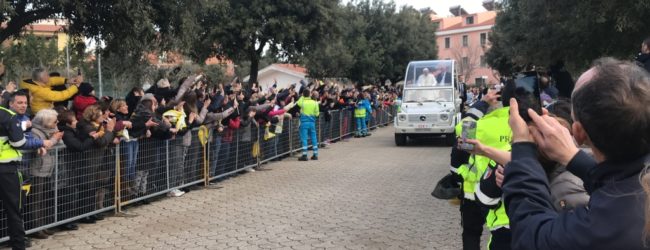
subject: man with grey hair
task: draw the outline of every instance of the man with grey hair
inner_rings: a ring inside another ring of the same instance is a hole
[[[650,98],[650,74],[633,63],[606,58],[600,60],[579,78],[572,95],[572,114],[574,121],[571,132],[547,114],[540,115],[530,109],[526,111],[533,120],[527,124],[519,115],[517,102],[511,98],[510,124],[513,136],[512,160],[505,168],[505,178],[503,182],[504,199],[512,231],[512,249],[646,249],[644,230],[644,213],[646,198],[639,179],[650,163],[650,110],[647,105]],[[537,157],[538,149],[551,160],[565,166],[567,170],[582,179],[585,188],[590,195],[588,205],[566,212],[556,212],[551,201],[548,179]],[[592,150],[594,158],[578,149],[578,145],[588,145]]]
[[[73,96],[78,92],[78,87],[83,81],[83,76],[79,75],[72,79],[69,86],[66,90],[58,91],[50,89],[54,86],[63,85],[67,83],[67,79],[62,77],[50,77],[46,69],[42,68],[35,68],[32,73],[32,79],[23,80],[20,84],[21,88],[29,90],[32,97],[31,100],[31,109],[34,114],[43,109],[49,108],[53,108],[53,103],[67,100]]]

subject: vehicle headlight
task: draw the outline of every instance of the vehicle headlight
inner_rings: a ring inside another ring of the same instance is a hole
[[[398,117],[399,121],[406,121],[406,115],[402,114],[401,113]]]
[[[441,120],[446,121],[449,119],[449,114],[441,114],[440,117]]]

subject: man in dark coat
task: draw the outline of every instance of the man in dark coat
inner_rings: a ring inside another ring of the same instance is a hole
[[[529,109],[528,113],[534,121],[529,125],[519,116],[517,101],[511,100],[510,125],[513,131],[512,160],[505,168],[505,178],[503,184],[504,199],[510,221],[513,249],[646,249],[644,226],[646,195],[639,181],[650,164],[650,111],[646,104],[650,97],[650,75],[644,70],[631,63],[606,58],[598,61],[595,66],[581,76],[573,94],[573,121],[572,134],[555,119],[546,115],[541,116]],[[576,208],[569,212],[556,212],[551,197],[548,180],[543,168],[537,159],[537,148],[552,160],[566,166],[568,171],[581,178],[590,197],[588,205]],[[593,159],[576,146],[584,144],[589,145],[594,155]]]

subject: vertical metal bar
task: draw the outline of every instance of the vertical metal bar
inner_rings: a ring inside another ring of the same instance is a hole
[[[56,162],[55,160],[54,185],[54,222],[58,222],[58,188],[59,168],[59,163],[58,152],[59,148],[55,149],[55,156]]]
[[[289,156],[292,156],[293,154],[293,123],[293,119],[289,119],[289,126],[288,124],[289,130]]]
[[[115,145],[115,182],[114,195],[115,213],[121,213],[121,181],[120,160],[120,144],[116,144],[118,145]]]
[[[237,131],[236,129],[236,143],[235,147],[236,151],[235,164],[234,162],[235,170],[237,170],[239,169],[238,165],[239,159],[239,143],[241,139],[241,136],[239,128]]]
[[[66,45],[66,78],[69,79],[70,79],[70,63],[69,46],[70,43],[69,38]]]
[[[167,190],[169,190],[171,188],[170,183],[170,175],[169,158],[169,140],[165,140],[166,162],[166,176]]]
[[[256,130],[257,150],[256,163],[258,168],[261,166],[260,163],[261,148],[260,135],[260,131],[259,126],[256,126]],[[289,133],[290,135],[290,130]]]
[[[323,121],[322,120],[323,116],[320,114],[319,114],[318,123],[318,128],[317,133],[318,137],[317,140],[319,141],[315,143],[318,145],[322,142],[322,134],[321,136],[322,128]]]
[[[101,60],[101,52],[100,48],[101,48],[99,39],[97,42],[97,46],[96,51],[97,49],[98,72],[99,90],[99,95],[100,97],[103,96],[103,83],[102,79]]]

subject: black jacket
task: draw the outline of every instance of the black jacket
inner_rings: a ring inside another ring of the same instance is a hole
[[[82,136],[77,130],[65,125],[60,125],[59,128],[60,131],[64,132],[62,139],[68,151],[75,152],[81,152],[87,149],[92,147],[94,142],[93,138],[88,136]]]
[[[605,162],[598,164],[585,153],[581,151],[568,164],[567,169],[584,181],[586,189],[591,195],[588,205],[568,212],[557,213],[551,200],[548,180],[544,170],[537,160],[537,147],[531,143],[514,143],[512,147],[512,161],[506,166],[503,189],[505,202],[512,232],[512,249],[644,249],[643,242],[645,195],[639,181],[639,175],[645,167],[647,156],[624,163]]]

